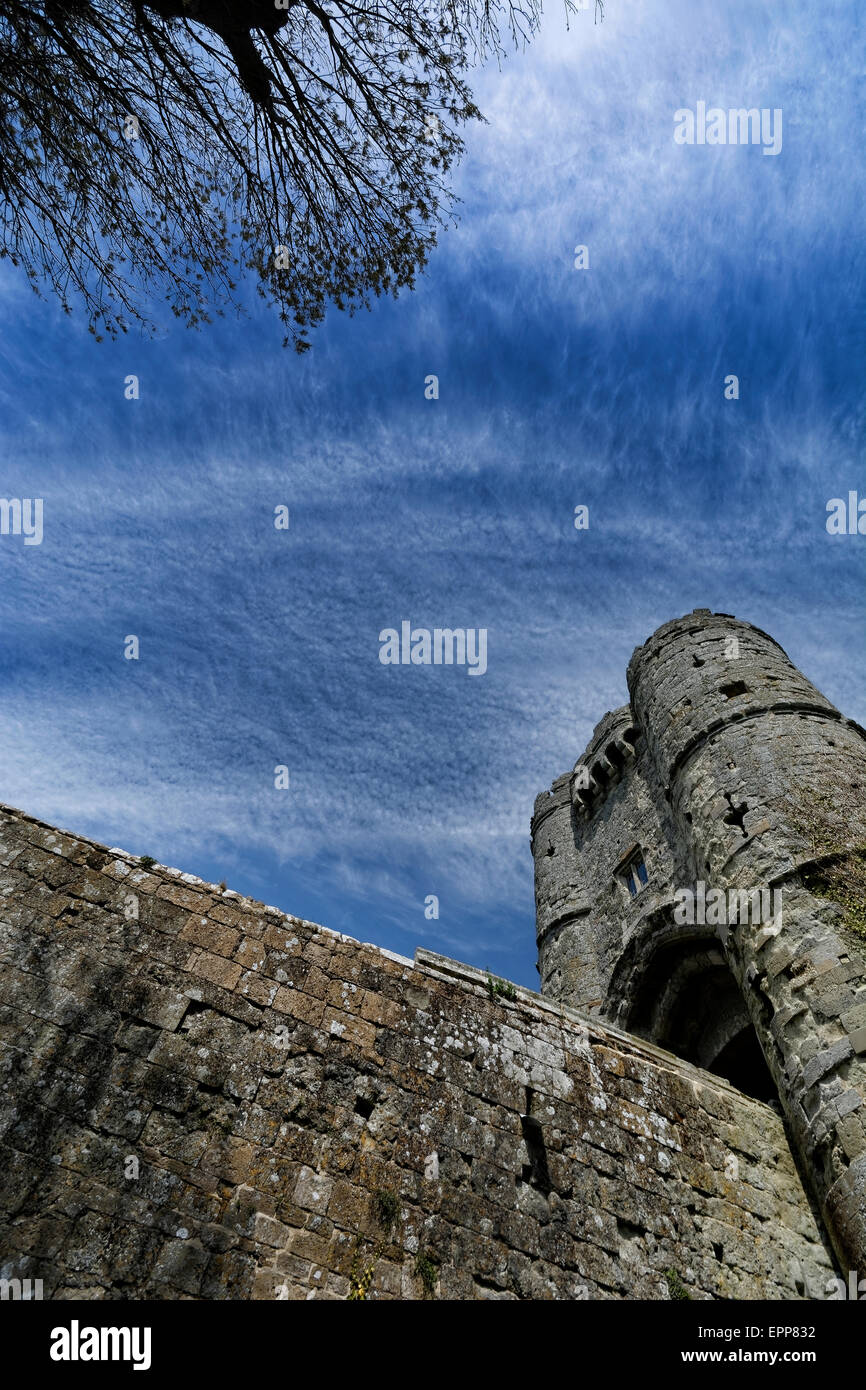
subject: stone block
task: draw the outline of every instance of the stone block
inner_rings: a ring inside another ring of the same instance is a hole
[[[192,914],[180,933],[180,938],[191,942],[215,954],[228,957],[232,955],[241,939],[240,934],[237,930],[213,921],[208,917],[197,914]]]
[[[306,1210],[324,1214],[328,1209],[334,1186],[332,1179],[305,1166],[301,1168],[294,1188],[293,1199],[297,1206]]]
[[[852,1044],[848,1038],[844,1038],[818,1053],[807,1063],[803,1070],[803,1084],[808,1089],[835,1067],[839,1066],[851,1056],[853,1052]]]
[[[207,951],[202,951],[190,958],[188,966],[192,974],[199,976],[231,991],[236,986],[243,972],[241,965]]]

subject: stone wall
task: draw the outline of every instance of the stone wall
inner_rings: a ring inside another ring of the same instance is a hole
[[[824,1295],[832,1267],[775,1111],[659,1049],[525,990],[490,984],[482,973],[420,950],[414,963],[185,876],[58,831],[7,808],[0,819],[0,1277],[42,1278],[46,1298],[352,1298],[793,1298]]]

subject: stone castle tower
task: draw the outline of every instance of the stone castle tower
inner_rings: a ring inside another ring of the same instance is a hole
[[[419,947],[413,960],[354,939],[141,856],[69,833],[0,804],[0,1299],[700,1299],[827,1299],[866,1275],[866,940],[862,905],[866,858],[866,739],[790,663],[773,639],[747,624],[702,610],[661,628],[632,658],[629,706],[604,717],[577,766],[537,800],[533,822],[542,995]]]
[[[541,993],[656,1044],[781,1108],[792,1151],[843,1269],[866,1270],[866,732],[844,716],[799,672],[773,638],[746,622],[701,609],[662,626],[633,654],[628,669],[629,704],[605,715],[573,769],[536,799],[532,825]]]

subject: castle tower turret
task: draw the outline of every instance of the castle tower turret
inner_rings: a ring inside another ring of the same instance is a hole
[[[537,800],[533,822],[540,969],[543,991],[623,1025],[783,1106],[797,1151],[843,1265],[866,1274],[866,875],[866,736],[803,676],[771,637],[734,617],[701,610],[661,627],[633,656],[627,672],[631,704],[602,720],[577,767]]]

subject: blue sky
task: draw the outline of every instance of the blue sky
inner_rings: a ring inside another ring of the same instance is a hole
[[[603,26],[581,13],[568,32],[554,4],[533,47],[476,76],[475,93],[489,123],[472,128],[455,185],[464,203],[415,292],[350,319],[332,311],[305,358],[281,350],[279,324],[260,311],[192,333],[168,324],[157,338],[98,344],[52,304],[39,304],[9,267],[0,269],[0,495],[45,498],[42,546],[0,537],[2,800],[52,822],[218,881],[330,927],[410,955],[420,944],[536,987],[529,819],[535,794],[573,764],[602,714],[624,702],[627,659],[658,624],[701,605],[737,614],[765,629],[844,712],[865,724],[864,539],[826,534],[826,501],[866,487],[862,464],[864,324],[862,28],[857,3],[795,5],[773,0],[608,0]],[[462,668],[382,667],[377,634],[407,619],[415,625],[487,628],[488,672],[474,679]],[[783,149],[675,145],[673,112],[697,104],[782,108]],[[574,531],[574,506],[590,506],[590,530]],[[126,374],[140,376],[141,400],[124,400]],[[140,637],[140,661],[122,658],[128,633]],[[272,527],[278,503],[292,512],[289,532]],[[275,765],[289,766],[290,791],[274,789]],[[439,921],[424,919],[425,895],[440,897]],[[724,400],[727,374],[739,376],[740,400]],[[439,375],[440,399],[424,400],[427,374]],[[589,269],[574,269],[575,245],[589,246]]]

